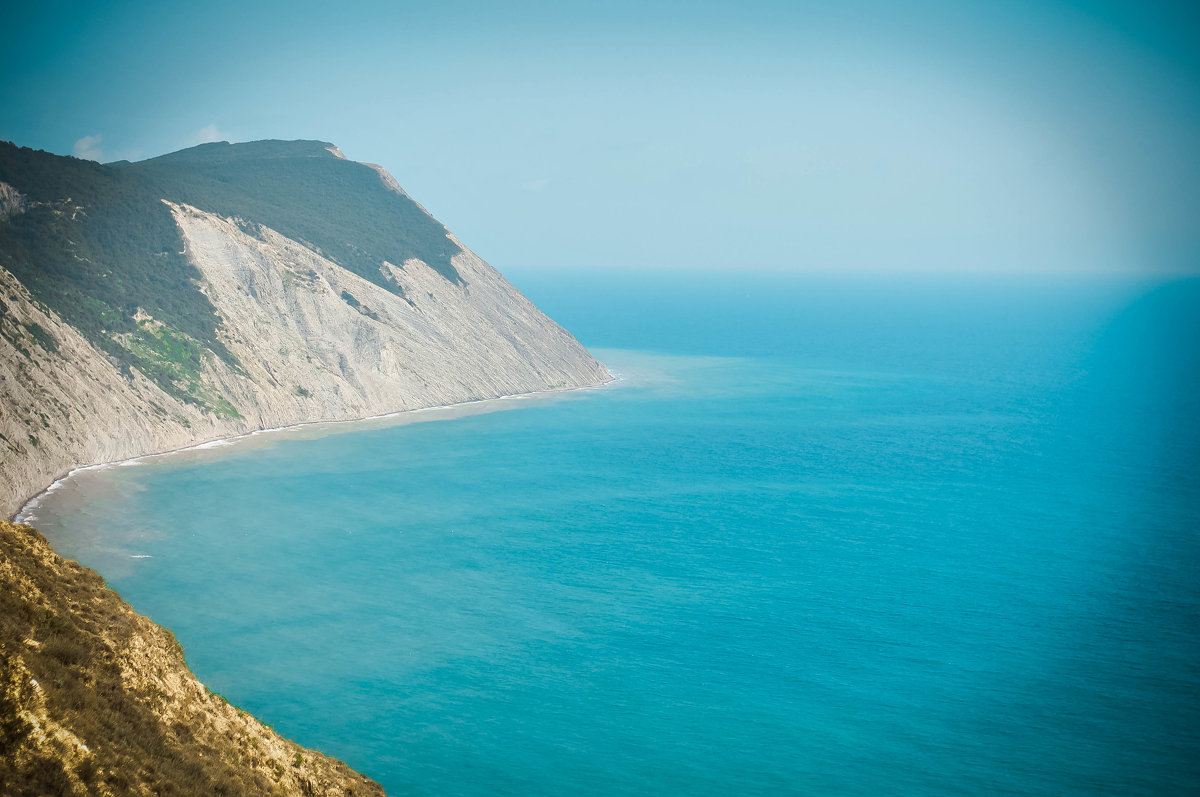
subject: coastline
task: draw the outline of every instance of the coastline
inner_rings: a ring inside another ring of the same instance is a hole
[[[37,517],[33,514],[51,494],[65,486],[77,474],[109,468],[135,466],[148,459],[156,459],[193,451],[206,450],[234,445],[240,441],[267,434],[324,426],[336,426],[411,417],[419,413],[430,413],[467,408],[497,402],[509,401],[600,389],[623,380],[620,375],[608,372],[610,378],[595,384],[534,391],[467,400],[460,402],[381,413],[353,418],[305,421],[274,427],[262,428],[231,436],[217,437],[184,446],[154,451],[123,459],[76,466],[61,474],[21,504],[20,509],[6,520],[18,524],[28,524]]]

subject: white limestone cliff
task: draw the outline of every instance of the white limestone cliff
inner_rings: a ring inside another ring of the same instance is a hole
[[[170,396],[135,369],[123,373],[110,359],[52,312],[39,305],[12,275],[0,268],[0,476],[0,515],[9,516],[57,477],[78,466],[125,459],[256,430],[304,422],[347,419],[521,393],[579,387],[607,382],[609,374],[572,336],[548,318],[493,269],[466,248],[451,261],[464,283],[452,284],[420,260],[380,264],[381,272],[403,295],[379,287],[268,228],[249,225],[169,202],[189,257],[202,273],[201,286],[223,321],[218,335],[239,363],[234,367],[211,355],[201,374],[205,389],[230,403],[238,415],[214,413]],[[143,312],[137,317],[143,326],[158,323]],[[37,329],[52,342],[39,341]]]

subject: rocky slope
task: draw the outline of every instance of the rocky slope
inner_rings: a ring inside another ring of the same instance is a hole
[[[297,141],[205,145],[138,164],[101,165],[0,143],[0,515],[9,516],[55,478],[78,466],[122,460],[270,427],[359,417],[528,392],[574,388],[606,382],[610,375],[583,347],[443,228],[380,167],[347,161],[330,143]],[[171,634],[126,607],[95,573],[56,556],[33,528],[0,522],[0,794],[376,794],[381,789],[337,762],[286,741],[204,688],[189,671]]]
[[[171,633],[134,612],[93,572],[55,554],[43,537],[30,527],[0,522],[0,793],[8,795],[332,795],[382,795],[382,789],[338,761],[284,739],[258,721],[207,690],[188,670],[181,650]]]
[[[129,458],[264,428],[323,420],[339,420],[519,393],[595,385],[609,376],[579,343],[420,209],[382,168],[346,161],[324,148],[276,147],[272,158],[253,158],[226,144],[156,166],[137,191],[168,191],[221,204],[218,189],[186,182],[178,175],[223,167],[230,158],[282,173],[293,182],[313,168],[348,170],[380,191],[362,211],[380,214],[390,200],[423,220],[419,240],[391,250],[383,233],[342,257],[353,269],[330,258],[340,239],[293,208],[266,207],[262,215],[326,242],[293,239],[255,219],[228,217],[162,196],[154,205],[170,213],[191,278],[151,291],[129,287],[146,305],[106,299],[104,280],[124,276],[132,286],[148,277],[115,273],[127,260],[118,259],[84,279],[78,292],[67,295],[58,280],[38,280],[14,243],[8,253],[0,248],[0,514],[11,515],[31,496],[72,467]],[[8,207],[33,208],[0,224],[26,224],[25,217],[43,211],[69,235],[86,236],[89,207],[70,197],[38,203],[17,186],[6,191]],[[210,341],[192,306],[180,311],[181,299],[211,310],[215,323]],[[75,305],[91,302],[102,308],[95,328]],[[72,248],[59,257],[76,257],[96,271],[98,244],[85,257]],[[258,208],[252,188],[244,188],[236,207]],[[352,197],[326,212],[344,214],[355,208]],[[397,238],[409,235],[406,217],[396,216]],[[19,263],[33,289],[5,266]],[[436,265],[401,254],[423,251]],[[395,250],[399,262],[375,258]],[[123,179],[137,163],[113,173]],[[60,268],[71,279],[70,262]]]

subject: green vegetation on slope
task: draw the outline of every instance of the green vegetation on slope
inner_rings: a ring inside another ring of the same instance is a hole
[[[123,171],[133,171],[151,181],[161,196],[227,217],[238,217],[266,225],[288,237],[309,244],[339,265],[389,290],[394,290],[378,270],[384,260],[398,265],[410,258],[419,258],[451,282],[462,282],[450,259],[462,250],[446,237],[446,229],[410,198],[390,190],[372,168],[336,157],[327,148],[332,144],[312,141],[265,141],[240,144],[212,143],[134,164],[113,164]]]
[[[34,295],[111,355],[126,359],[109,334],[136,331],[135,315],[139,306],[158,319],[198,341],[228,362],[232,357],[215,335],[220,321],[208,299],[195,288],[201,274],[184,257],[179,234],[168,209],[139,176],[89,162],[0,143],[0,181],[11,184],[28,197],[27,210],[0,224],[0,264],[14,274]]]
[[[207,352],[236,368],[239,364],[218,337],[221,320],[198,285],[201,274],[187,261],[178,229],[162,199],[189,204],[209,212],[242,219],[251,234],[262,224],[305,244],[349,270],[395,293],[402,292],[379,271],[384,261],[399,265],[418,257],[451,282],[462,283],[450,259],[462,250],[447,237],[446,229],[409,198],[388,188],[372,168],[335,157],[321,141],[265,141],[246,144],[207,144],[143,162],[102,165],[0,142],[0,179],[26,196],[24,211],[0,222],[0,265],[13,273],[40,302],[52,309],[125,368],[136,367],[171,395],[221,415],[237,414],[227,400],[204,388],[200,378]],[[153,321],[137,314],[140,307]]]

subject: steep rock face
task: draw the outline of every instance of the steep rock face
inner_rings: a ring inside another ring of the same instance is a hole
[[[16,214],[24,212],[26,204],[26,200],[24,196],[18,192],[15,188],[7,183],[0,181],[0,220],[5,220]]]
[[[9,516],[46,484],[73,467],[134,457],[254,430],[311,421],[338,420],[535,391],[571,388],[605,382],[609,374],[577,341],[535,307],[493,269],[465,248],[451,260],[464,282],[453,284],[414,257],[400,265],[384,262],[379,269],[391,292],[338,266],[307,247],[265,227],[219,217],[185,205],[170,204],[188,256],[202,274],[200,286],[223,320],[218,336],[237,360],[232,364],[208,352],[193,375],[190,393],[206,399],[202,405],[169,395],[135,368],[122,368],[51,311],[38,303],[12,275],[0,268],[0,468],[0,512]],[[142,312],[137,317],[149,340],[158,327],[154,317]]]
[[[0,515],[10,515],[53,479],[74,467],[135,457],[262,428],[326,420],[339,420],[519,393],[594,385],[609,379],[604,367],[414,201],[382,167],[349,161],[330,143],[313,141],[265,141],[242,144],[212,143],[142,162],[103,165],[0,144]]]
[[[323,142],[258,142],[247,145],[206,145],[140,164],[105,166],[0,145],[0,510],[7,517],[60,474],[82,465],[122,460],[269,427],[353,418],[514,394],[597,385],[611,378],[602,364],[417,205],[382,167],[357,165]],[[33,528],[0,523],[0,794],[375,794],[381,790],[343,765],[290,743],[204,689],[188,671],[172,635],[133,612],[90,571],[56,556]]]
[[[11,274],[0,267],[0,510],[6,517],[16,511],[26,499],[66,471],[79,465],[125,459],[150,451],[182,447],[196,441],[232,431],[230,422],[172,397],[134,369],[125,374],[71,326],[34,301],[26,289]]]
[[[608,375],[572,337],[540,312],[493,269],[466,249],[452,260],[465,284],[452,284],[416,258],[398,267],[385,262],[380,270],[401,295],[365,280],[268,228],[258,226],[249,233],[236,223],[178,204],[172,207],[191,259],[203,274],[202,289],[222,317],[221,340],[244,367],[246,377],[217,361],[213,374],[234,406],[255,426],[276,426],[299,417],[348,418],[526,392],[579,386],[603,382]]]
[[[0,522],[0,793],[8,795],[214,795],[382,795],[382,789],[340,762],[294,744],[205,688],[187,668],[180,648],[171,633],[134,612],[93,572],[55,554],[43,537],[30,527]]]

